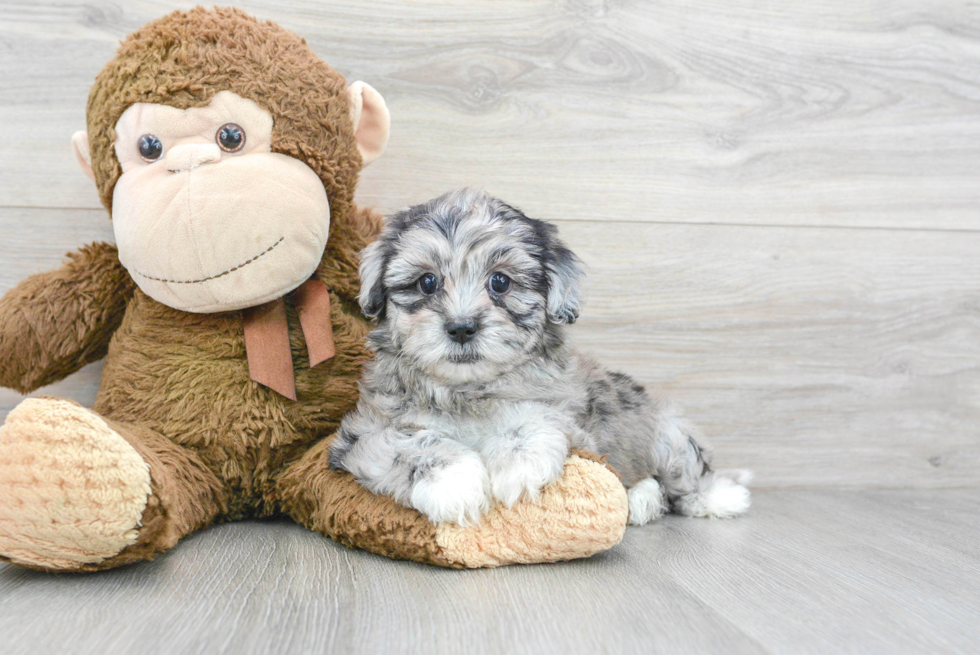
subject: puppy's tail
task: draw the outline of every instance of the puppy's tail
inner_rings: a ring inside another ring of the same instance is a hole
[[[747,469],[721,469],[716,471],[717,476],[728,478],[737,484],[745,486],[749,486],[754,478],[754,471]]]
[[[659,464],[657,471],[666,491],[673,511],[687,516],[717,518],[728,518],[744,513],[750,506],[750,494],[746,486],[752,477],[751,471],[741,469],[713,470],[710,465],[712,458],[712,451],[698,439],[694,428],[681,417],[668,414],[661,424],[654,455]]]
[[[707,471],[701,476],[696,491],[671,499],[674,511],[687,516],[714,518],[730,518],[743,513],[748,510],[751,504],[750,491],[744,486],[752,477],[751,471],[743,470],[728,470],[724,471]]]

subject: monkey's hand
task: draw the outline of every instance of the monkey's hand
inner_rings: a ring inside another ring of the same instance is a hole
[[[0,385],[26,393],[61,379],[84,366],[105,356],[111,336],[120,324],[128,301],[136,286],[119,261],[116,246],[106,243],[95,243],[68,254],[68,261],[62,268],[28,277],[0,299]]]

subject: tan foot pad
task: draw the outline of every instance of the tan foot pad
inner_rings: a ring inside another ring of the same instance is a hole
[[[471,568],[500,566],[505,564],[551,562],[587,557],[615,546],[624,536],[628,513],[627,494],[618,477],[603,464],[573,454],[566,461],[563,477],[544,489],[537,502],[524,500],[509,508],[499,504],[494,506],[477,527],[463,527],[446,523],[436,526],[436,540],[444,555],[453,565]]]
[[[97,563],[117,554],[137,540],[139,523],[151,492],[149,467],[130,444],[107,425],[99,415],[70,401],[46,398],[26,399],[13,410],[0,430],[0,555],[18,563],[52,569],[77,569],[80,563]]]

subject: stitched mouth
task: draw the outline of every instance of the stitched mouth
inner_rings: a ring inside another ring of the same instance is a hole
[[[134,269],[134,272],[147,279],[166,283],[179,284],[192,284],[201,283],[220,278],[241,269],[266,255],[283,242],[285,237],[283,236],[277,241],[262,252],[239,264],[220,273],[204,278],[193,280],[175,280],[151,276]]]

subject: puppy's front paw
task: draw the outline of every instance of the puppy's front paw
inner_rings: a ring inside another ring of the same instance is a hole
[[[462,525],[478,524],[482,515],[489,509],[488,479],[487,471],[478,455],[474,454],[460,458],[441,466],[433,466],[424,471],[419,471],[411,492],[411,505],[430,519],[433,523],[450,522]]]
[[[550,453],[537,453],[522,451],[517,451],[509,458],[505,460],[498,459],[490,470],[491,491],[494,498],[510,507],[523,497],[536,501],[540,495],[542,488],[559,479],[563,472],[565,453],[557,451]]]

